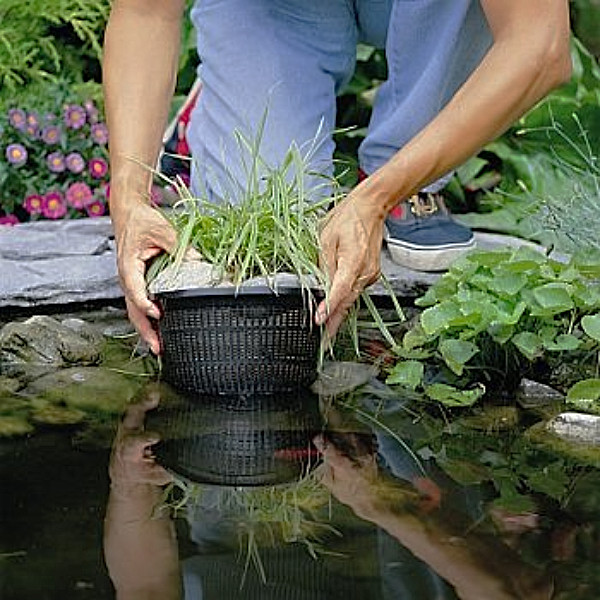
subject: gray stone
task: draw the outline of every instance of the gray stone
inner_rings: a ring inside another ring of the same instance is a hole
[[[519,405],[524,408],[534,408],[552,405],[562,401],[565,397],[559,391],[547,385],[525,378],[521,380],[516,396],[516,399]]]
[[[350,362],[336,362],[332,361],[324,363],[318,378],[312,385],[312,391],[320,395],[329,397],[338,396],[347,393],[365,384],[378,375],[379,369],[374,365],[362,363]]]
[[[100,352],[103,340],[81,320],[69,319],[62,323],[48,316],[34,316],[23,322],[11,322],[4,326],[0,332],[0,371],[10,377],[23,377],[36,371],[36,367],[42,367],[36,372],[42,372],[47,368],[56,368],[71,364],[94,364],[100,362]]]
[[[574,442],[594,446],[600,446],[600,416],[573,412],[566,412],[559,415],[547,423],[547,429],[563,440],[569,442]]]
[[[117,274],[116,259],[111,223],[108,218],[34,222],[0,229],[0,307],[13,307],[34,306],[42,304],[64,304],[94,300],[122,298]]]

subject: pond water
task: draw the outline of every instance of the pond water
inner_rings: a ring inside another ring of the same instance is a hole
[[[599,471],[526,442],[509,410],[491,425],[450,419],[438,411],[420,412],[374,379],[368,385],[331,400],[306,391],[275,397],[184,398],[158,382],[144,383],[125,417],[100,415],[77,426],[39,428],[29,436],[5,439],[0,443],[2,500],[1,593],[2,600],[63,600],[115,598],[114,584],[126,598],[194,598],[206,600],[236,598],[398,600],[528,598],[597,599],[600,595],[599,555],[600,480]]]

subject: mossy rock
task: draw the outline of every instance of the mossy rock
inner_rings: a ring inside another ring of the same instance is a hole
[[[83,422],[86,418],[86,413],[82,410],[50,404],[34,410],[31,416],[32,421],[37,424],[56,426],[66,426],[75,425]]]
[[[34,427],[28,420],[26,416],[15,416],[5,415],[0,417],[0,437],[12,437],[25,435],[34,431]]]
[[[28,386],[24,392],[38,401],[44,401],[50,404],[93,413],[120,414],[139,389],[145,382],[143,378],[128,376],[103,367],[75,367],[60,370],[42,377]]]
[[[545,422],[541,422],[534,425],[525,432],[525,437],[533,443],[556,455],[565,457],[574,460],[580,464],[592,466],[596,468],[600,468],[600,446],[596,446],[567,440],[560,437],[548,429],[548,424]]]
[[[510,430],[514,428],[518,425],[520,416],[517,407],[513,406],[487,406],[480,409],[477,413],[457,420],[460,425],[468,429],[487,432],[489,433]]]
[[[5,416],[18,416],[29,413],[31,408],[31,404],[29,399],[14,395],[0,395],[0,415]]]
[[[10,395],[16,392],[20,389],[21,385],[20,381],[15,378],[0,376],[0,398],[6,395]]]

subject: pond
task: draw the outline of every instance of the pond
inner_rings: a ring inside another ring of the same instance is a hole
[[[185,397],[152,378],[131,376],[120,392],[106,377],[106,389],[97,383],[74,393],[48,380],[28,402],[47,408],[49,385],[58,386],[64,410],[85,409],[86,419],[60,425],[39,422],[30,434],[3,438],[0,444],[2,500],[1,595],[4,600],[114,599],[116,584],[126,598],[238,598],[343,599],[540,598],[591,599],[599,597],[600,475],[594,466],[534,443],[522,433],[540,418],[534,410],[522,411],[517,419],[514,405],[491,407],[486,416],[469,414],[455,419],[440,410],[425,410],[383,384],[364,364],[338,369],[337,390],[239,398]],[[113,347],[108,362],[114,371],[131,373],[132,363]],[[79,385],[95,367],[61,370]],[[109,409],[88,410],[96,401]]]

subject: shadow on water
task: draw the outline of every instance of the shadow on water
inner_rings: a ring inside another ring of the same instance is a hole
[[[146,385],[119,424],[111,453],[107,444],[90,444],[79,429],[42,430],[27,438],[2,442],[2,594],[2,600],[115,598],[113,583],[125,598],[180,598],[186,598],[336,599],[393,599],[598,598],[599,502],[598,471],[551,458],[516,440],[510,432],[451,424],[422,412],[416,413],[375,378],[355,391],[320,396],[306,390],[282,395],[184,396],[157,382]]]

